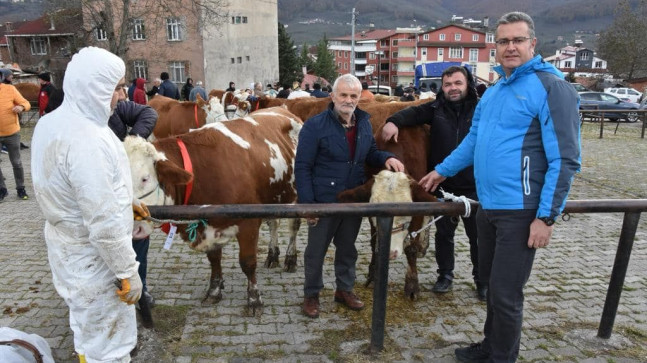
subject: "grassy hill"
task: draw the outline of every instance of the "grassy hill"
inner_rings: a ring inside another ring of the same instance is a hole
[[[452,15],[456,15],[480,20],[487,16],[492,26],[503,13],[516,10],[527,12],[535,19],[538,41],[538,51],[545,56],[553,54],[555,50],[567,44],[572,44],[576,36],[582,38],[586,47],[596,49],[596,34],[613,22],[613,14],[619,0],[460,0],[359,0],[355,1],[331,0],[306,1],[300,0],[278,0],[279,21],[288,25],[288,32],[296,44],[316,44],[325,34],[329,37],[351,34],[351,10],[354,6],[359,13],[356,26],[357,31],[370,29],[371,24],[376,28],[392,28],[418,25],[424,28],[437,27],[448,24]],[[631,0],[635,4],[640,0]],[[557,37],[563,37],[562,42]]]

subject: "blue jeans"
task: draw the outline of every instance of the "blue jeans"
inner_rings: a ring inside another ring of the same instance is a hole
[[[143,286],[143,291],[147,291],[146,277],[147,273],[147,256],[149,248],[150,242],[149,236],[145,238],[140,240],[132,240],[132,244],[133,248],[136,254],[136,259],[140,264],[138,269],[138,273],[142,282]]]
[[[20,132],[7,136],[0,136],[0,146],[5,145],[7,149],[10,161],[12,165],[14,177],[17,189],[24,189],[24,174],[23,167],[21,162],[20,147]],[[0,188],[6,188],[6,186],[2,172],[2,170],[0,167]]]
[[[479,254],[479,264],[480,278],[490,283],[487,295],[487,313],[484,329],[483,349],[491,353],[492,362],[515,362],[518,356],[522,326],[524,297],[523,289],[531,273],[536,250],[527,246],[530,225],[536,216],[536,210],[487,210],[479,209],[477,215]]]

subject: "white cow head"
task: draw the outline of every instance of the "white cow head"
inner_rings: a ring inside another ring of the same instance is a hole
[[[411,181],[408,175],[402,172],[393,172],[386,169],[375,175],[375,181],[371,190],[370,203],[387,203],[412,202]],[[403,254],[404,241],[407,236],[408,232],[406,227],[411,218],[406,216],[395,216],[393,222],[393,232],[391,236],[390,258],[393,259]]]
[[[213,96],[209,97],[208,101],[204,101],[198,93],[196,101],[199,107],[203,109],[206,113],[206,124],[217,122],[226,121],[228,120],[227,116],[226,116],[224,107],[221,103],[218,97]]]
[[[161,184],[175,185],[188,183],[193,176],[189,173],[184,171],[168,161],[164,153],[158,152],[152,144],[139,136],[128,136],[124,141],[124,146],[130,162],[133,190],[134,196],[148,205],[163,205],[174,204],[174,200],[165,194]]]

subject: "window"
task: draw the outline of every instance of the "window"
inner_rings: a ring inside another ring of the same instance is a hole
[[[392,52],[392,59],[397,59],[398,55],[398,52],[396,51],[394,52]]]
[[[341,50],[338,50],[337,52],[337,56],[338,58],[342,58],[343,54]]]
[[[250,56],[248,55],[245,57],[247,59],[245,60],[249,62],[250,60]]]
[[[449,54],[449,58],[462,59],[463,57],[463,47],[453,47],[449,49],[450,53]]]
[[[167,20],[167,41],[178,41],[182,40],[183,36],[183,27],[180,18],[176,17],[168,17]]]
[[[470,49],[469,54],[469,62],[478,62],[478,49]]]
[[[486,33],[486,42],[489,43],[494,43],[495,40],[494,33]]]
[[[107,32],[101,27],[97,27],[96,30],[95,34],[98,41],[105,41],[108,39],[107,34]]]
[[[596,61],[594,65],[594,68],[602,68],[603,64],[602,66],[602,61]]]
[[[473,34],[472,37],[472,41],[476,42],[477,41],[479,40],[479,35],[477,34]]]
[[[423,40],[428,41],[429,39],[429,34],[424,34],[423,36]]]
[[[148,73],[146,61],[142,60],[135,60],[133,63],[133,73],[136,78],[139,78],[148,79]]]
[[[35,37],[36,38],[31,38],[30,44],[31,52],[32,55],[46,55],[47,53],[47,44],[45,38]]]
[[[375,52],[370,52],[369,55],[369,59],[373,60],[376,59]]]
[[[242,23],[246,24],[247,22],[248,24],[248,18],[247,16],[243,16],[242,19]]]
[[[345,62],[344,65],[344,69],[347,70],[348,68],[348,63]]]
[[[438,56],[439,58],[444,56],[444,48],[438,48]]]
[[[144,40],[145,38],[144,28],[144,24],[142,19],[135,19],[133,22],[133,30],[132,39],[135,40]]]
[[[496,56],[496,49],[490,49],[490,58],[495,58]]]
[[[392,46],[397,46],[398,44],[398,39],[393,39],[392,42]]]
[[[388,45],[386,40],[381,40],[380,42],[380,46],[383,47],[387,47]]]
[[[179,61],[174,61],[169,63],[169,70],[170,80],[175,83],[184,83],[186,77],[185,76],[185,62]]]
[[[445,35],[446,34],[443,33],[439,34],[439,39],[440,41],[444,41],[445,39]]]
[[[339,69],[341,69],[342,65],[342,63],[340,62],[338,62],[337,67]]]
[[[426,47],[422,47],[421,50],[421,54],[422,56],[426,56],[427,54],[427,49]]]
[[[579,59],[584,60],[589,60],[589,57],[590,53],[588,52],[582,52],[581,54],[581,58]]]
[[[572,64],[571,61],[565,61],[564,64],[564,68],[569,68],[573,67],[570,65]]]
[[[238,56],[240,57],[237,57],[237,63],[241,64],[242,62],[242,57]]]
[[[235,19],[235,24],[239,24],[243,21],[242,20],[241,16],[236,16]]]
[[[344,56],[344,58],[348,58],[349,56],[349,52],[347,51],[345,51]]]
[[[231,62],[231,64],[235,64],[235,58],[231,57],[233,58],[230,58]]]
[[[459,33],[455,33],[455,41],[460,41],[461,39],[461,34]]]
[[[392,69],[393,71],[397,71],[398,69],[398,63],[392,63]]]

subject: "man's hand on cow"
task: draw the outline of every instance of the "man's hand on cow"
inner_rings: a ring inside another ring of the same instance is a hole
[[[384,141],[388,141],[392,139],[396,144],[398,141],[399,128],[396,126],[391,122],[386,122],[383,127],[381,134],[381,136]]]
[[[392,157],[386,160],[385,165],[386,168],[395,172],[404,172],[405,168],[402,162],[396,158]]]
[[[438,172],[434,170],[426,175],[419,181],[419,185],[427,192],[434,192],[437,188],[446,178],[438,173]]]
[[[133,213],[134,219],[138,221],[140,221],[150,217],[150,213],[146,205],[138,199],[134,199],[132,203]]]
[[[533,248],[535,249],[545,247],[550,243],[550,241],[554,227],[546,225],[546,223],[539,219],[534,219],[530,226],[530,233],[529,238],[527,244],[529,248]]]

